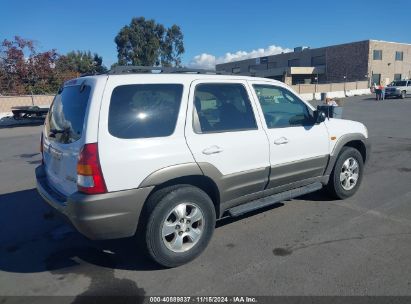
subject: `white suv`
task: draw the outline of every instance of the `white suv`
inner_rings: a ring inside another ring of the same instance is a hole
[[[49,204],[64,214],[81,233],[92,239],[104,239],[140,236],[152,258],[160,264],[169,267],[181,265],[195,258],[205,249],[212,235],[217,219],[227,216],[234,216],[326,187],[334,197],[342,199],[353,195],[360,186],[364,164],[368,157],[369,149],[367,129],[362,123],[346,120],[328,119],[283,83],[271,79],[203,73],[197,70],[167,69],[153,73],[151,68],[133,67],[119,67],[104,75],[82,77],[66,82],[55,98],[46,119],[42,136],[42,148],[43,164],[36,169],[38,191]]]
[[[407,95],[411,95],[411,80],[396,80],[386,87],[385,92],[385,96],[386,98],[391,97],[395,97],[403,99],[407,97]]]

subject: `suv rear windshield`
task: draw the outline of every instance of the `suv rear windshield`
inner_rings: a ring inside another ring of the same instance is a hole
[[[55,98],[50,108],[46,124],[46,130],[49,138],[57,142],[68,144],[76,141],[81,138],[83,129],[85,113],[87,107],[91,89],[91,87],[86,85],[79,85],[75,86],[68,86],[63,88]]]
[[[108,127],[110,134],[119,138],[129,139],[134,138],[162,137],[171,135],[174,131],[182,97],[183,85],[179,84],[137,84],[135,85],[125,85],[116,87],[113,91],[111,98],[109,112]]]

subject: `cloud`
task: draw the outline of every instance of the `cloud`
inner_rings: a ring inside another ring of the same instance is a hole
[[[291,52],[292,50],[287,48],[283,48],[279,46],[271,45],[266,48],[261,48],[253,50],[249,52],[245,51],[238,51],[233,53],[227,52],[224,56],[218,57],[210,54],[204,53],[196,56],[189,62],[187,66],[193,68],[215,69],[215,65],[218,64],[248,59],[273,55],[282,53]]]
[[[214,69],[216,64],[216,58],[214,55],[206,54],[208,53],[203,53],[203,54],[195,56],[188,64],[188,67],[195,68]]]

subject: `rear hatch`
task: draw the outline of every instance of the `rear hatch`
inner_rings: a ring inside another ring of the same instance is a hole
[[[84,143],[84,123],[86,112],[92,89],[90,85],[87,85],[85,80],[80,78],[75,80],[69,81],[59,92],[56,96],[51,106],[47,117],[45,123],[43,134],[43,155],[45,170],[49,186],[65,196],[67,196],[77,191],[77,162],[80,151]]]

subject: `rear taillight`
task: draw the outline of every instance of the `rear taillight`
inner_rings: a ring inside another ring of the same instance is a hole
[[[101,168],[99,161],[98,152],[98,147],[97,143],[93,143],[84,145],[80,152],[78,159],[77,168],[77,183],[79,191],[88,194],[95,194],[106,193],[107,191]]]

